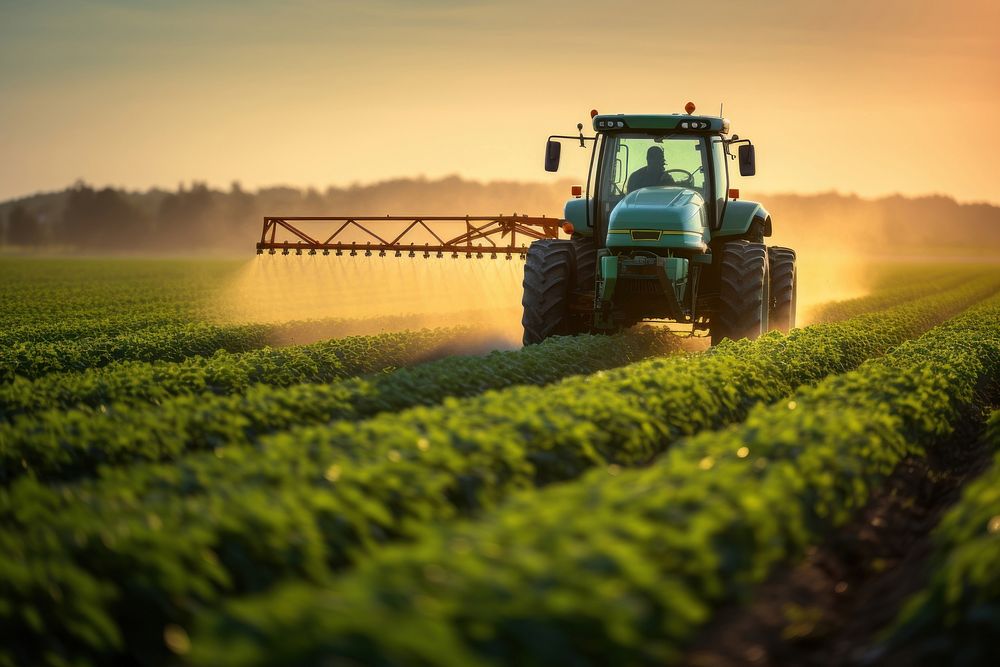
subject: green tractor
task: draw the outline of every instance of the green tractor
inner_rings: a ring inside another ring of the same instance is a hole
[[[592,332],[613,332],[648,319],[688,325],[692,333],[709,331],[713,345],[725,339],[754,338],[771,329],[789,331],[795,324],[796,296],[796,256],[794,250],[764,244],[772,232],[772,220],[762,204],[738,199],[738,191],[729,189],[729,162],[737,159],[741,176],[755,175],[755,151],[750,141],[729,135],[730,121],[721,117],[694,115],[694,104],[688,103],[685,114],[629,115],[591,114],[595,136],[573,136],[550,136],[546,148],[545,167],[550,173],[558,170],[563,139],[592,147],[586,194],[576,185],[564,212],[566,239],[544,239],[533,242],[527,252],[523,285],[523,344],[535,344],[550,336]]]

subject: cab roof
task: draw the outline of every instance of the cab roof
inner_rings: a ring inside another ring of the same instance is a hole
[[[725,118],[712,116],[681,114],[598,114],[593,119],[593,129],[598,132],[609,132],[635,130],[658,130],[691,131],[696,133],[729,134],[730,122]]]

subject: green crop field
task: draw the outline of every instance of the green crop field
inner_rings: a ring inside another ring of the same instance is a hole
[[[0,665],[480,665],[999,664],[1000,653],[1000,375],[1000,267],[891,264],[874,273],[864,296],[814,307],[801,328],[707,348],[648,324],[610,336],[556,337],[523,349],[491,350],[488,326],[474,313],[429,328],[409,327],[402,316],[254,322],[227,320],[219,287],[241,270],[234,262],[4,258],[0,271]]]

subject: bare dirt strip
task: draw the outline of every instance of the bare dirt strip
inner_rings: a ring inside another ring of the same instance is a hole
[[[906,655],[885,656],[877,646],[878,634],[894,620],[902,604],[926,583],[931,532],[945,511],[958,499],[962,486],[987,468],[993,455],[980,440],[984,417],[977,415],[968,417],[954,435],[930,450],[925,458],[906,458],[853,520],[808,552],[802,561],[779,571],[755,590],[749,603],[722,608],[697,639],[682,663],[694,667],[731,667],[735,665],[817,667],[840,667],[846,665],[911,665]]]

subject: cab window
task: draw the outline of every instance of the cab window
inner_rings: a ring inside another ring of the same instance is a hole
[[[606,143],[601,199],[611,207],[626,194],[646,187],[661,186],[678,186],[696,190],[704,196],[706,183],[705,172],[704,139],[700,137],[639,134],[618,134],[608,136]]]

